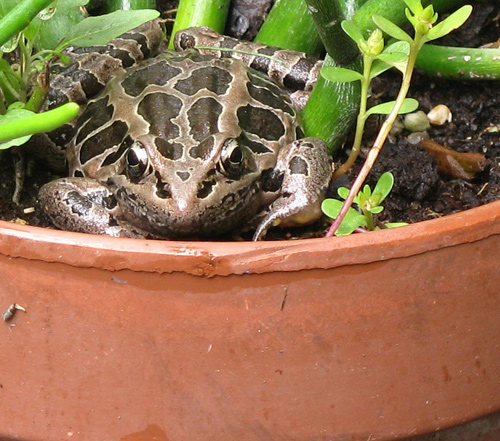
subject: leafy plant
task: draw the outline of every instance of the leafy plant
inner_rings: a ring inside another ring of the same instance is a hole
[[[51,8],[43,9],[51,2],[47,0],[8,0],[0,5],[0,149],[24,144],[35,133],[50,131],[74,118],[80,110],[74,102],[38,115],[48,90],[48,85],[44,77],[44,71],[48,62],[56,56],[63,61],[70,62],[63,52],[69,45],[84,47],[96,45],[103,45],[119,35],[149,20],[156,18],[160,14],[153,10],[131,11],[118,11],[98,17],[87,17],[79,11],[89,0],[60,0]],[[5,54],[9,54],[10,59],[18,59],[16,63],[9,63],[3,58]],[[39,81],[34,81],[40,74]]]
[[[338,213],[326,236],[332,236],[338,230],[371,169],[389,133],[398,114],[415,110],[415,102],[406,99],[410,84],[418,52],[426,42],[440,38],[462,25],[468,18],[472,10],[470,5],[464,6],[439,23],[435,25],[438,17],[431,4],[424,9],[420,0],[404,0],[407,7],[405,11],[407,18],[413,26],[414,32],[413,38],[401,28],[387,19],[379,15],[372,15],[373,22],[379,27],[365,40],[360,29],[351,22],[343,22],[343,29],[357,45],[363,56],[363,74],[346,69],[330,68],[324,73],[333,81],[361,81],[362,90],[360,108],[357,124],[353,152],[348,160],[336,176],[345,172],[352,164],[360,149],[366,118],[370,113],[386,113],[387,116],[373,144],[361,169],[345,199],[342,207]],[[396,100],[392,103],[387,103],[367,110],[366,103],[370,79],[391,66],[397,67],[403,74],[402,83]],[[399,41],[397,46],[391,45],[384,50],[383,32]],[[408,48],[404,52],[401,48]]]
[[[373,190],[366,184],[353,200],[358,209],[350,207],[344,219],[335,233],[337,235],[348,235],[356,231],[376,230],[380,228],[375,225],[374,215],[381,213],[384,209],[381,204],[389,194],[392,189],[394,182],[394,178],[391,172],[386,172],[380,176]],[[332,218],[337,217],[344,203],[337,199],[329,199],[324,200],[322,204],[322,209],[325,214]],[[346,199],[350,189],[341,186],[337,191],[341,198]],[[407,223],[384,223],[384,227],[389,228],[405,225]]]

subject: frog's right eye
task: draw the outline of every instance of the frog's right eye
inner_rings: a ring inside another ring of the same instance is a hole
[[[135,141],[131,146],[126,155],[127,170],[127,176],[132,180],[136,180],[142,177],[146,171],[149,163],[149,159],[146,150],[144,146],[140,141]]]

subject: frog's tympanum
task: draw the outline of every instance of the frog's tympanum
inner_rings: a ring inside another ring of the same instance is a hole
[[[325,143],[317,139],[303,137],[296,110],[287,92],[268,76],[246,65],[256,63],[255,58],[241,60],[227,56],[230,52],[219,52],[218,56],[201,54],[193,49],[181,49],[196,42],[196,35],[218,36],[204,28],[185,32],[177,37],[178,52],[168,51],[149,59],[132,59],[115,67],[115,52],[126,52],[111,45],[99,54],[105,67],[101,73],[68,94],[64,94],[64,84],[54,91],[51,106],[56,105],[62,95],[75,99],[70,93],[88,95],[87,89],[98,89],[101,82],[104,88],[87,104],[75,124],[66,152],[70,177],[53,181],[41,188],[40,201],[56,226],[64,229],[126,237],[184,238],[217,235],[248,226],[255,228],[254,240],[260,238],[270,226],[301,224],[319,218],[322,200],[331,176],[331,164]],[[266,59],[263,63],[268,70],[274,65],[278,66],[271,75],[284,83],[308,82],[302,68],[298,80],[281,73],[283,65]],[[91,71],[91,65],[97,54],[80,53],[79,71]],[[146,47],[135,35],[132,42]],[[55,84],[66,81],[56,77]]]

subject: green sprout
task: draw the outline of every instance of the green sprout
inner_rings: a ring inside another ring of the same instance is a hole
[[[387,115],[359,173],[326,235],[333,236],[342,223],[378,156],[398,115],[415,110],[419,103],[406,98],[419,51],[426,42],[440,38],[462,25],[472,13],[472,7],[467,5],[454,12],[441,22],[435,25],[438,17],[431,4],[424,9],[420,0],[404,0],[406,5],[406,16],[414,28],[414,38],[398,26],[380,15],[373,15],[372,20],[378,28],[366,40],[359,28],[353,22],[343,22],[343,29],[357,45],[363,57],[363,74],[349,69],[325,68],[322,74],[332,81],[361,81],[362,92],[354,143],[351,155],[335,176],[335,178],[349,169],[359,153],[366,119],[371,113],[379,113]],[[395,67],[402,72],[403,76],[399,92],[395,101],[368,109],[366,104],[371,79],[390,67]],[[383,32],[398,41],[384,48]]]
[[[335,233],[337,235],[348,235],[356,231],[372,231],[380,228],[375,225],[374,215],[381,213],[385,209],[381,204],[389,194],[392,189],[394,182],[394,178],[391,172],[386,172],[380,176],[373,190],[367,185],[360,191],[352,202],[357,206],[357,210],[350,207],[344,219]],[[327,199],[322,202],[322,209],[325,214],[331,218],[336,218],[343,206],[343,202],[337,199]],[[341,198],[346,199],[350,189],[341,186],[337,191]],[[384,228],[391,228],[406,225],[406,223],[384,223]]]

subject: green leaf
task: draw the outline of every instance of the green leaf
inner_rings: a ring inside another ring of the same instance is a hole
[[[428,40],[434,40],[443,37],[464,24],[469,17],[472,11],[472,6],[469,5],[465,5],[429,30],[426,36]]]
[[[86,14],[81,6],[85,5],[89,1],[85,0],[58,0],[53,16],[48,20],[36,20],[40,25],[40,30],[36,33],[35,46],[38,50],[55,49],[61,41],[65,39],[68,34],[68,29],[73,29],[74,26],[85,18]],[[35,19],[28,28],[29,29],[35,23]]]
[[[379,205],[378,205],[371,208],[370,211],[373,214],[377,214],[381,213],[384,209],[384,207]]]
[[[374,78],[390,68],[393,67],[404,73],[405,72],[410,50],[410,45],[405,41],[397,41],[387,46],[374,62],[370,74],[370,78]]]
[[[384,172],[380,177],[377,182],[373,191],[374,194],[379,194],[382,196],[378,202],[379,204],[388,196],[393,187],[394,181],[394,177],[391,172]]]
[[[364,40],[362,33],[360,29],[354,22],[346,20],[345,20],[341,22],[341,26],[345,33],[357,44],[361,41],[365,41]]]
[[[420,8],[420,11],[422,8],[420,0],[404,0],[405,3],[410,10],[414,13]]]
[[[355,230],[360,227],[366,227],[366,221],[363,215],[358,212],[354,209],[350,208],[340,226],[335,234],[338,235],[346,235],[350,234]],[[323,212],[330,218],[335,219],[338,215],[342,207],[343,202],[335,199],[325,199],[323,202],[321,207]]]
[[[350,69],[338,67],[328,66],[330,67],[325,67],[321,69],[321,75],[327,80],[333,82],[351,82],[363,79],[363,77],[360,73]]]
[[[405,68],[405,64],[404,63],[402,67],[400,63],[395,64],[389,63],[387,63],[380,59],[376,59],[373,63],[370,72],[370,79],[372,79],[378,76],[384,72],[394,67],[403,72],[404,72]]]
[[[30,111],[23,109],[13,109],[8,111],[5,115],[0,115],[0,133],[6,123],[13,123],[19,121],[22,125],[22,120],[29,116],[35,115]],[[21,145],[27,142],[31,137],[31,135],[25,135],[27,136],[18,137],[6,142],[0,143],[0,150],[5,149],[12,147]]]
[[[387,222],[389,223],[384,223],[384,226],[387,228],[395,228],[403,226],[405,226],[409,225],[408,223],[404,222],[390,222],[392,223]]]
[[[378,59],[388,64],[393,65],[404,62],[408,59],[408,55],[406,53],[400,52],[395,52],[391,53],[382,53],[376,57]]]
[[[341,198],[346,199],[348,195],[349,191],[349,189],[345,187],[339,187],[337,190],[337,192]]]
[[[159,12],[155,10],[122,10],[107,14],[95,17],[88,17],[77,24],[69,33],[65,41],[65,46],[72,45],[82,47],[87,47],[97,45],[105,45],[111,40],[136,27],[159,16]]]
[[[395,103],[395,101],[391,101],[374,106],[367,110],[366,115],[377,114],[387,114],[391,113]],[[403,114],[412,112],[417,109],[419,104],[418,101],[412,98],[406,98],[403,102],[398,114]]]
[[[384,32],[394,38],[398,40],[405,41],[411,44],[413,40],[406,32],[386,18],[376,14],[372,16],[372,19],[377,26]]]

